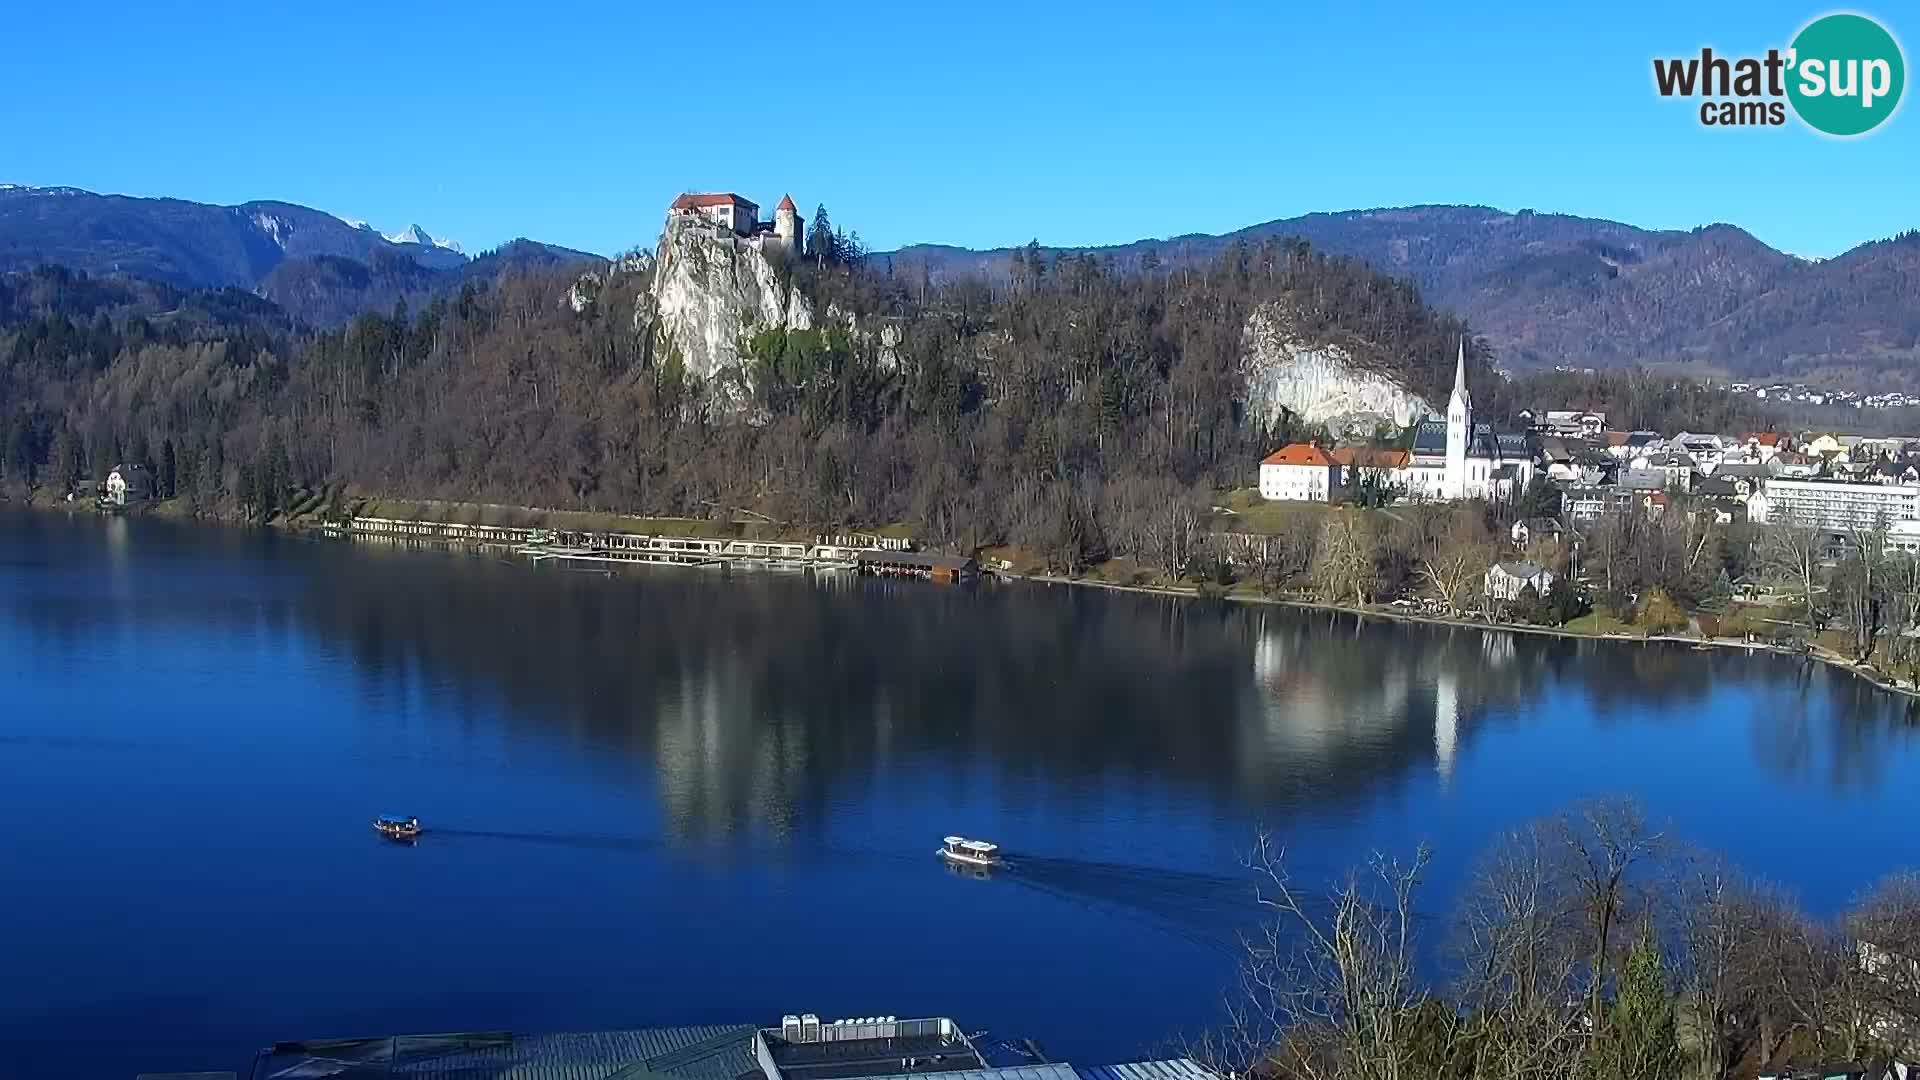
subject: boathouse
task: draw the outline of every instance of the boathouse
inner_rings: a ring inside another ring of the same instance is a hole
[[[972,558],[966,557],[896,551],[866,551],[859,552],[858,566],[861,573],[877,576],[917,578],[945,583],[955,583],[978,572],[978,566]]]

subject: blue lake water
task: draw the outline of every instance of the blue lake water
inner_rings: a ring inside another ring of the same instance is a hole
[[[1408,626],[1321,614],[1027,585],[956,589],[855,579],[664,571],[608,578],[467,557],[152,522],[0,513],[0,1077],[126,1077],[143,1070],[243,1067],[274,1039],[449,1030],[550,1030],[776,1020],[782,1013],[952,1015],[969,1028],[1037,1038],[1055,1056],[1094,1062],[1152,1052],[1212,1021],[1233,971],[1235,935],[1255,916],[1239,861],[1260,828],[1277,834],[1302,878],[1327,878],[1372,850],[1436,850],[1424,902],[1442,914],[1467,865],[1496,831],[1592,795],[1631,794],[1685,839],[1719,849],[1827,911],[1909,857],[1920,759],[1906,704],[1843,675],[1773,657]],[[946,871],[932,852],[950,831],[1001,841],[1014,864],[984,882]],[[368,826],[378,812],[420,814],[430,833],[413,848],[382,841]]]

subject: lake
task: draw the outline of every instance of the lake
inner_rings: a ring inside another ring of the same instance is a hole
[[[1423,902],[1443,912],[1469,863],[1496,831],[1596,794],[1633,794],[1654,817],[1830,910],[1909,856],[1920,758],[1905,702],[1840,673],[1771,656],[1394,624],[1319,613],[1026,584],[954,588],[833,576],[654,570],[610,578],[506,561],[149,521],[0,513],[0,1076],[121,1077],[145,1070],[241,1067],[274,1039],[476,1029],[573,1030],[681,1023],[776,1022],[781,1013],[951,1015],[971,1029],[1037,1038],[1053,1055],[1091,1063],[1153,1052],[1213,1021],[1252,910],[1240,859],[1262,828],[1282,839],[1299,876],[1320,881],[1378,849],[1436,851]],[[945,870],[933,850],[953,832],[1002,842],[1013,865],[983,881]],[[412,848],[380,839],[368,823],[379,812],[417,813],[430,831]]]

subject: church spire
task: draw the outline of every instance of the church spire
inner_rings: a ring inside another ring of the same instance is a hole
[[[1464,395],[1466,391],[1464,351],[1464,335],[1460,340],[1453,391],[1455,395]]]

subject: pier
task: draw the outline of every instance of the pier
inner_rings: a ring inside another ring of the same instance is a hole
[[[355,516],[334,532],[359,540],[475,550],[495,550],[529,558],[536,565],[548,562],[584,565],[634,564],[704,567],[735,566],[772,570],[827,570],[957,580],[960,566],[971,566],[970,560],[912,554],[907,540],[861,533],[818,537],[811,541],[710,537],[570,529],[539,528]]]

